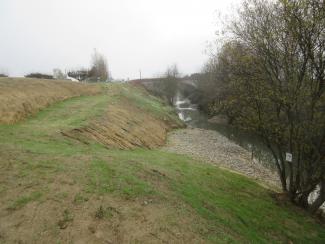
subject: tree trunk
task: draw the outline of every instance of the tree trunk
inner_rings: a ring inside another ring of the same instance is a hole
[[[277,167],[279,177],[281,182],[282,190],[284,193],[288,192],[286,179],[286,175],[283,160],[282,162],[280,158],[279,160],[277,153],[276,152],[271,145],[271,144],[267,137],[264,137],[265,144],[271,152],[276,163],[276,169]]]
[[[278,172],[280,179],[282,187],[283,192],[288,192],[288,190],[286,176],[285,170],[283,165],[285,165],[280,161],[282,164],[282,168],[280,165],[276,168],[278,168]]]
[[[278,173],[280,174],[280,179],[282,187],[283,192],[288,192],[287,187],[286,179],[284,175],[283,176],[282,172]]]
[[[309,193],[304,193],[306,194],[302,194],[298,199],[297,204],[301,207],[305,209],[306,209],[310,206],[309,205],[308,201]]]

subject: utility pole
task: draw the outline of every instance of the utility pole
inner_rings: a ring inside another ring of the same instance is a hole
[[[141,73],[141,69],[139,70],[140,80],[142,79]]]

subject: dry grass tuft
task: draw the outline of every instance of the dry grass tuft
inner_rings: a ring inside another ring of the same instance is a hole
[[[92,95],[99,94],[101,90],[99,85],[84,84],[67,81],[53,80],[47,80],[23,78],[0,78],[0,124],[12,124],[22,120],[25,118],[54,103],[60,101],[73,97],[87,95]]]

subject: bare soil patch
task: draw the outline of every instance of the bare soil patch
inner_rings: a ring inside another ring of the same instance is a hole
[[[138,243],[204,243],[202,236],[197,230],[197,226],[206,225],[205,220],[199,217],[185,205],[172,198],[165,199],[161,197],[152,195],[133,198],[122,197],[112,194],[101,194],[87,193],[85,184],[88,176],[84,172],[88,167],[91,157],[74,157],[69,160],[56,158],[67,170],[56,172],[49,172],[44,175],[37,175],[21,176],[15,168],[4,168],[0,175],[2,182],[0,182],[7,187],[0,201],[0,243]],[[30,196],[35,192],[41,192],[42,194],[39,199],[33,199],[25,204],[14,209],[9,208],[10,204],[23,196]],[[165,192],[170,190],[162,185],[160,177],[153,177],[152,174],[163,174],[152,171],[139,177],[150,179],[152,183]],[[16,160],[28,161],[30,155],[22,155]],[[106,163],[110,165],[110,158]]]
[[[163,120],[157,118],[150,113],[139,108],[125,100],[113,106],[109,106],[107,111],[104,116],[91,122],[90,124],[82,128],[77,128],[67,132],[63,132],[64,135],[87,144],[90,138],[91,139],[104,145],[109,148],[132,149],[139,147],[152,149],[165,144],[167,132],[174,128],[180,126],[173,121],[167,118]]]

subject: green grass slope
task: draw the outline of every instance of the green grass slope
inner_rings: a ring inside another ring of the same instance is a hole
[[[107,92],[103,95],[73,98],[47,108],[34,117],[16,125],[0,125],[0,243],[171,243],[325,243],[324,227],[306,214],[290,205],[279,205],[271,196],[271,192],[252,181],[244,177],[186,157],[157,150],[147,150],[143,149],[129,150],[108,149],[94,141],[84,144],[64,136],[59,132],[86,125],[93,119],[102,115],[109,106],[113,106],[126,99],[143,111],[149,112],[158,118],[171,117],[176,120],[172,109],[164,105],[157,99],[146,94],[141,90],[127,86],[107,86]]]

